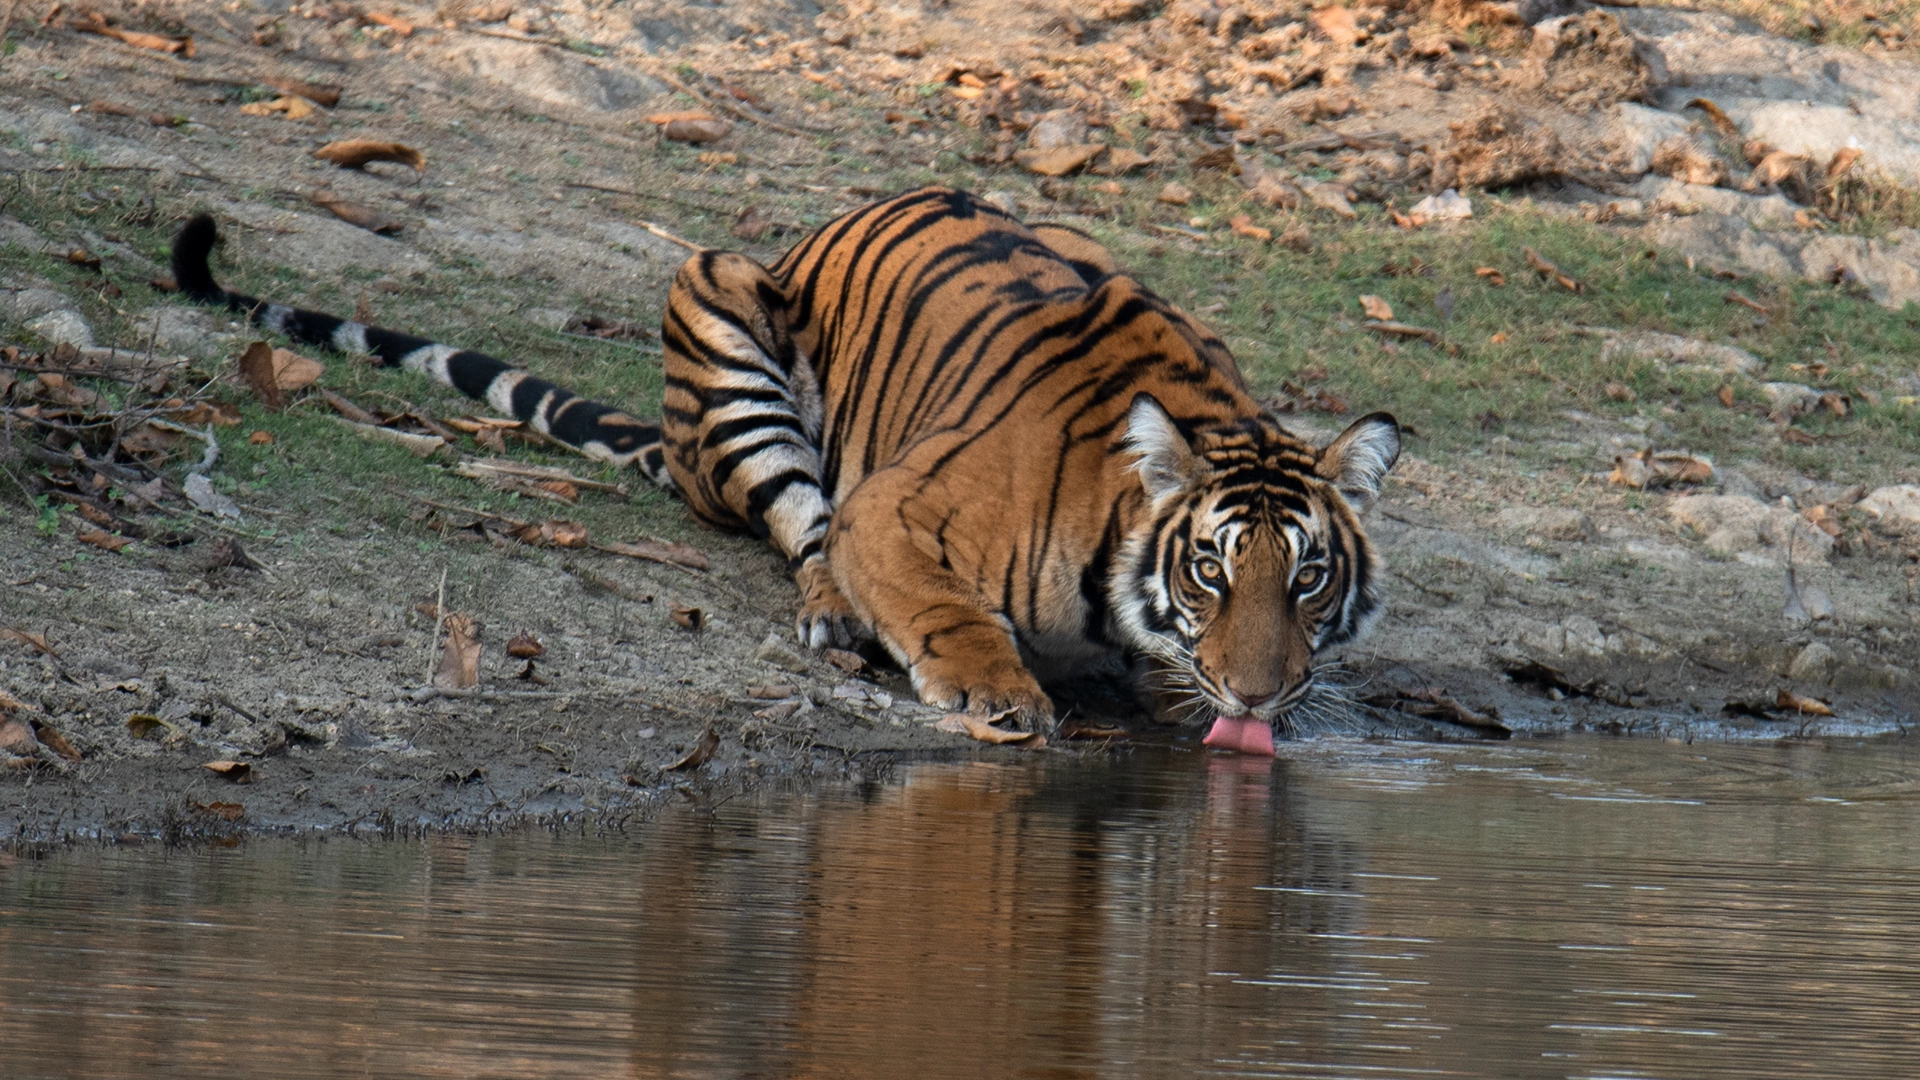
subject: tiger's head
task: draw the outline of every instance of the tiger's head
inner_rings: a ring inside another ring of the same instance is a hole
[[[1159,663],[1161,682],[1217,715],[1281,720],[1313,695],[1317,653],[1363,634],[1381,612],[1381,569],[1360,521],[1399,454],[1399,426],[1391,415],[1377,412],[1355,422],[1328,446],[1318,450],[1288,433],[1270,414],[1226,425],[1181,427],[1151,395],[1140,394],[1130,407],[1124,449],[1137,456],[1134,468],[1146,494],[1147,521],[1128,538],[1109,584],[1111,604],[1132,645]]]

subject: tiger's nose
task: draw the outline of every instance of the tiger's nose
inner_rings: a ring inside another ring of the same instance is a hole
[[[1228,681],[1226,685],[1229,691],[1250,710],[1257,708],[1279,695],[1277,690],[1265,693],[1249,693],[1241,690]]]

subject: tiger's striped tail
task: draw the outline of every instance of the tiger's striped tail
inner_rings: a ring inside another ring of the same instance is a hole
[[[372,354],[382,365],[423,373],[563,443],[590,458],[622,466],[635,465],[661,488],[675,487],[667,471],[661,429],[604,404],[593,402],[489,355],[318,312],[273,303],[220,287],[211,274],[208,258],[219,237],[213,217],[199,214],[186,223],[173,244],[172,271],[182,293],[197,302],[246,314],[251,324],[283,334],[294,341],[340,351]]]

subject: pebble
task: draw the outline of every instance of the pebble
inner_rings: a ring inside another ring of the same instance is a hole
[[[756,659],[786,671],[799,673],[807,671],[809,666],[806,660],[785,643],[777,631],[768,635],[757,648],[755,654]]]
[[[1804,647],[1791,663],[1788,673],[1789,677],[1799,682],[1820,683],[1829,682],[1838,664],[1838,657],[1832,648],[1821,642],[1814,642]]]
[[[45,313],[26,324],[26,328],[52,345],[67,344],[80,348],[92,348],[95,343],[90,327],[78,313],[69,309],[60,309]]]

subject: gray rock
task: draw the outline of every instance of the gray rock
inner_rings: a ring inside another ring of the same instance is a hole
[[[1741,348],[1665,333],[1646,331],[1614,333],[1609,335],[1602,347],[1602,360],[1607,361],[1620,354],[1677,365],[1696,367],[1727,374],[1757,375],[1766,366],[1757,356]]]
[[[1090,141],[1088,121],[1074,109],[1056,109],[1043,114],[1035,121],[1028,134],[1028,147],[1037,150],[1050,150],[1064,147],[1085,145]]]
[[[1715,481],[1722,493],[1732,496],[1741,496],[1758,500],[1763,497],[1764,492],[1760,485],[1742,471],[1730,468],[1720,467],[1715,470]]]
[[[49,288],[30,286],[25,288],[0,290],[0,319],[24,322],[50,312],[67,308],[70,303],[64,294]]]
[[[1838,665],[1838,657],[1832,648],[1821,642],[1814,642],[1802,648],[1789,666],[1788,676],[1796,681],[1823,684],[1830,681]]]
[[[501,87],[545,103],[596,112],[612,112],[641,106],[664,93],[664,86],[649,78],[611,67],[590,65],[581,58],[537,45],[498,39],[468,38],[441,52],[440,63],[460,73],[476,76]]]
[[[1016,218],[1020,217],[1020,207],[1016,194],[1004,190],[988,191],[982,196],[983,200],[995,206],[1007,214]]]
[[[142,330],[139,345],[144,348],[146,337],[151,336],[156,346],[177,352],[195,353],[222,346],[234,340],[237,335],[218,329],[218,321],[208,310],[164,305],[140,314],[131,321]]]
[[[1790,509],[1741,495],[1699,495],[1676,497],[1667,508],[1672,519],[1703,537],[1707,549],[1734,556],[1766,554],[1757,562],[1783,564],[1789,561],[1803,565],[1827,560],[1835,540]]]
[[[1691,183],[1665,176],[1647,175],[1628,189],[1652,210],[1685,215],[1712,213],[1734,216],[1754,226],[1764,228],[1781,228],[1793,225],[1797,205],[1780,194],[1759,196],[1701,183]]]
[[[755,658],[785,671],[799,673],[807,672],[809,666],[806,660],[784,642],[779,634],[775,632],[768,635],[756,649]]]
[[[1820,235],[1806,241],[1798,254],[1805,280],[1823,284],[1842,277],[1850,277],[1862,284],[1875,302],[1894,310],[1901,310],[1908,302],[1920,301],[1920,242],[1901,243],[1855,236]]]
[[[1920,529],[1920,485],[1892,485],[1875,489],[1857,504],[1856,508],[1870,514],[1884,524],[1899,530]]]
[[[94,346],[94,339],[90,328],[79,313],[70,309],[61,309],[48,312],[26,323],[26,328],[52,345],[69,344],[79,348],[88,348]]]
[[[1655,148],[1666,139],[1687,135],[1691,126],[1686,118],[1632,102],[1618,102],[1608,109],[1602,141],[1616,170],[1628,176],[1640,176],[1648,172]]]
[[[1572,654],[1601,655],[1607,650],[1607,637],[1594,619],[1583,615],[1574,615],[1563,620],[1566,652]]]
[[[21,222],[11,217],[0,215],[0,246],[14,245],[31,252],[39,252],[45,245],[46,241],[38,232]]]
[[[1679,251],[1710,271],[1789,278],[1799,277],[1798,244],[1788,237],[1760,233],[1743,218],[1727,213],[1704,212],[1657,222],[1649,226],[1649,234],[1655,243]]]

